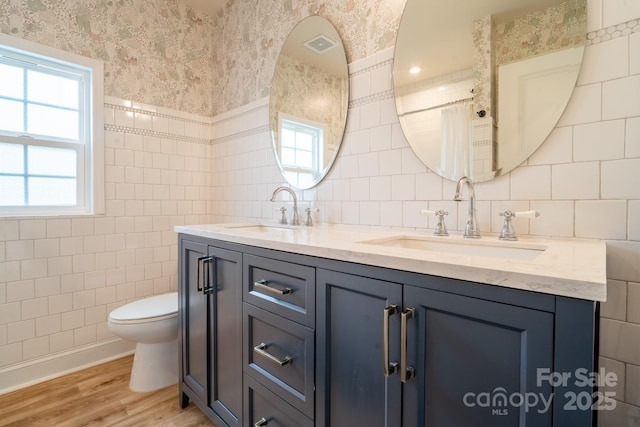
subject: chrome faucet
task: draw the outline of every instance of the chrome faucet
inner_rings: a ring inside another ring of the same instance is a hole
[[[466,184],[468,188],[469,196],[469,203],[468,218],[463,237],[466,238],[473,238],[477,239],[481,237],[479,232],[475,206],[475,191],[473,181],[465,176],[464,176],[458,181],[454,198],[454,201],[462,201],[462,187]]]
[[[290,193],[293,199],[294,206],[293,207],[293,212],[291,220],[289,222],[290,225],[300,225],[298,214],[297,205],[297,197],[295,193],[292,189],[288,187],[281,186],[276,188],[272,194],[270,201],[274,203],[276,195],[280,192],[283,191]]]

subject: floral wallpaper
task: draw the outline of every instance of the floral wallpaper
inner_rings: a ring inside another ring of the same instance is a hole
[[[474,81],[474,107],[475,111],[485,110],[488,116],[492,116],[494,112],[493,104],[492,100],[494,95],[493,87],[494,81],[493,68],[492,29],[492,19],[490,15],[474,21],[474,27],[472,35],[475,48],[475,53],[473,69]]]
[[[212,99],[213,74],[212,59],[213,48],[211,35],[215,31],[210,17],[195,11],[176,0],[1,0],[0,5],[0,32],[39,43],[104,61],[105,69],[105,94],[121,98],[207,116],[213,115]]]
[[[585,35],[587,19],[586,6],[586,0],[569,0],[541,11],[533,12],[521,17],[501,23],[497,21],[494,32],[494,42],[496,66],[544,53],[548,53],[571,47],[583,46],[585,42]]]
[[[268,96],[274,68],[280,50],[291,29],[302,19],[310,15],[320,15],[332,22],[344,40],[348,62],[353,62],[393,46],[406,0],[286,0],[275,2],[271,0],[231,0],[215,17],[209,17],[188,7],[177,0],[1,0],[0,5],[0,32],[103,60],[105,64],[105,94],[113,96],[207,116],[216,115]],[[544,49],[554,50],[584,42],[585,0],[570,0],[543,13],[530,14],[520,19],[499,25],[495,33],[496,63],[510,62]]]
[[[330,21],[336,28],[344,43],[349,63],[372,55],[387,48],[394,46],[397,30],[406,0],[342,0],[338,1],[314,0],[232,0],[214,19],[215,32],[213,36],[215,73],[213,97],[214,113],[218,114],[243,105],[269,95],[271,80],[279,52],[288,34],[299,21],[310,15],[319,15]]]
[[[0,32],[102,60],[105,64],[105,93],[111,96],[208,116],[216,115],[267,96],[279,52],[288,34],[301,19],[311,15],[320,15],[332,22],[345,42],[348,63],[367,57],[394,45],[397,30],[406,0],[329,1],[323,0],[231,0],[215,17],[209,17],[188,7],[177,0],[1,0],[0,5]]]

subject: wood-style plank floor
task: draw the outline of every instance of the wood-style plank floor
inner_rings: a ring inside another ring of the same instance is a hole
[[[179,407],[178,386],[172,386],[155,392],[137,393],[130,391],[128,385],[133,356],[129,356],[0,396],[0,426],[18,426],[23,427],[40,426],[53,427],[66,426],[70,427],[89,426],[205,426],[210,427],[214,425],[191,403],[184,411]]]

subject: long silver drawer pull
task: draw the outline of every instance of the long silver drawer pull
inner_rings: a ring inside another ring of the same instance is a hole
[[[255,281],[254,284],[254,288],[256,288],[279,295],[284,295],[293,293],[293,289],[289,288],[279,289],[268,285],[268,281],[263,279],[264,280]]]
[[[398,364],[394,362],[390,362],[389,347],[390,347],[389,338],[389,324],[390,316],[394,314],[398,313],[397,304],[392,304],[384,309],[383,339],[383,350],[384,352],[383,357],[384,367],[383,371],[386,378],[387,377],[397,372]]]
[[[268,424],[268,420],[264,417],[263,417],[257,421],[254,425],[254,427],[260,427],[264,426]]]
[[[280,366],[284,366],[288,364],[292,363],[293,359],[289,356],[285,356],[285,358],[281,360],[266,351],[268,346],[264,343],[258,344],[260,345],[254,347],[254,352],[266,358],[272,362]]]
[[[401,349],[400,372],[401,382],[405,383],[413,377],[415,372],[415,368],[407,366],[407,324],[409,319],[415,317],[415,308],[406,308],[401,314]]]

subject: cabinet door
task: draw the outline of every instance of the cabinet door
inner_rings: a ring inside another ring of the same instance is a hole
[[[400,308],[402,300],[402,286],[394,283],[319,269],[317,273],[316,326],[317,343],[316,347],[317,381],[316,406],[316,425],[337,427],[342,426],[398,426],[401,418],[401,388],[398,374],[394,373],[389,376],[384,375],[384,326],[385,309],[393,304]],[[397,362],[399,355],[399,314],[390,315],[389,332],[390,361]]]
[[[213,257],[211,262],[207,263],[209,283],[206,284],[204,292],[208,295],[209,311],[208,326],[209,332],[208,347],[209,371],[209,393],[208,406],[225,422],[229,425],[242,425],[242,303],[241,299],[242,289],[242,253],[211,247],[209,247],[208,255]]]
[[[409,286],[405,286],[404,295],[405,307],[415,309],[415,316],[406,322],[408,366],[415,368],[415,378],[405,383],[403,389],[403,424],[432,427],[507,426],[552,426],[552,390],[548,382],[537,385],[538,368],[553,370],[553,315],[550,313]]]
[[[202,291],[204,285],[202,260],[207,254],[207,245],[186,240],[181,240],[180,269],[179,280],[180,328],[180,361],[182,382],[187,385],[193,394],[203,403],[207,402],[207,372],[208,367],[207,348],[207,300]],[[183,398],[184,405],[189,401]]]

